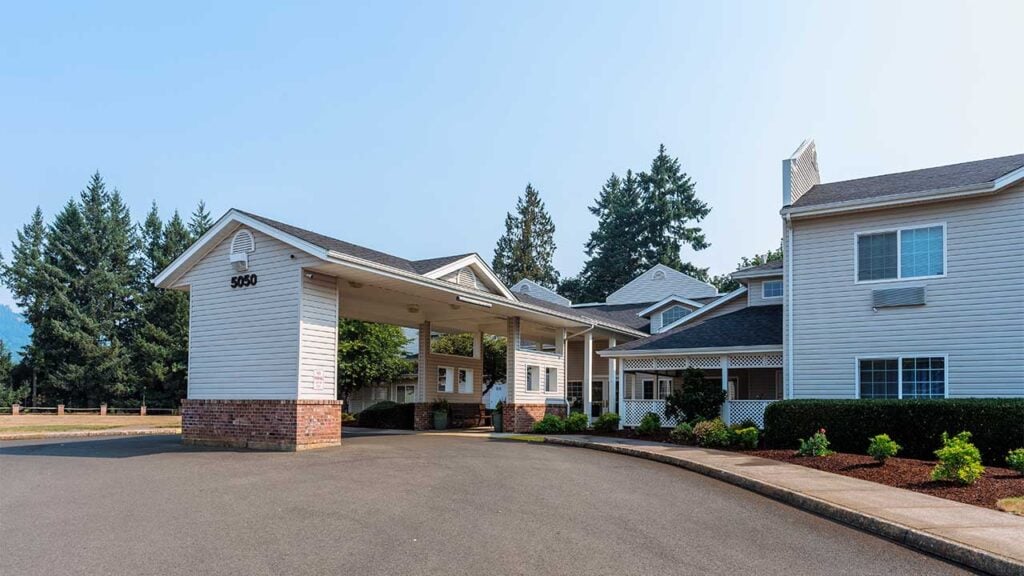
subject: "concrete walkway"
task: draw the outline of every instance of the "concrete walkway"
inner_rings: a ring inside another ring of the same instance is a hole
[[[731,452],[606,437],[574,436],[547,436],[546,441],[550,443],[596,449],[650,459],[686,468],[748,489],[795,506],[880,535],[912,547],[990,574],[1024,576],[1024,518],[907,490],[782,462]]]

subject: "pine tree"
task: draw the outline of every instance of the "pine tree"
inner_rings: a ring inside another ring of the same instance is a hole
[[[642,247],[640,242],[641,210],[639,180],[632,172],[628,170],[624,180],[613,173],[603,186],[594,205],[588,208],[598,219],[598,225],[584,246],[588,258],[580,278],[580,301],[603,301],[610,293],[629,282],[644,270]]]
[[[542,201],[537,190],[528,183],[524,195],[518,198],[515,213],[508,213],[506,217],[505,232],[498,240],[492,266],[495,272],[509,287],[525,278],[532,280],[543,286],[553,289],[557,286],[559,276],[553,265],[553,258],[556,247],[554,240],[555,226]]]
[[[46,249],[47,230],[41,209],[37,207],[29,223],[17,232],[17,240],[13,245],[11,261],[7,264],[0,260],[0,280],[10,291],[29,325],[36,328],[40,325],[45,314],[46,304],[46,285],[44,269],[44,256]]]
[[[191,236],[192,241],[196,240],[212,227],[213,221],[209,212],[208,212],[204,201],[200,200],[196,208],[191,215],[188,226],[188,230]]]
[[[639,175],[641,191],[642,211],[642,222],[639,229],[639,237],[642,244],[643,270],[660,263],[694,276],[707,276],[707,270],[682,262],[680,251],[684,245],[696,251],[703,250],[709,246],[702,229],[694,224],[699,223],[710,213],[710,206],[696,197],[696,188],[691,178],[682,171],[678,159],[670,157],[662,143],[649,171]]]

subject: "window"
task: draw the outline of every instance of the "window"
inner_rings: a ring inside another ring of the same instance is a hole
[[[667,378],[663,378],[658,380],[658,399],[666,399],[671,393],[672,383],[672,379]]]
[[[459,380],[459,393],[470,394],[473,392],[473,370],[469,369],[461,368],[458,370]]]
[[[665,310],[662,314],[662,325],[667,326],[677,321],[687,315],[689,312],[686,308],[677,305]]]
[[[526,389],[529,391],[535,391],[539,390],[539,367],[535,366],[526,366]]]
[[[549,367],[545,369],[545,392],[557,392],[557,369],[555,368]]]
[[[396,402],[403,403],[409,403],[414,401],[415,387],[410,385],[400,385],[396,387]]]
[[[899,279],[940,276],[944,274],[944,240],[945,228],[943,224],[929,227],[903,229],[883,232],[858,234],[856,238],[856,250],[857,282]]]
[[[437,372],[437,391],[441,393],[449,393],[453,392],[453,370],[448,367],[438,367]]]
[[[944,398],[946,389],[945,357],[908,357],[865,359],[858,360],[858,377],[860,398]]]
[[[783,295],[783,280],[769,280],[762,283],[762,299],[777,298],[781,298]]]
[[[655,394],[654,379],[644,379],[642,382],[642,387],[643,399],[655,399]]]
[[[577,399],[582,399],[583,394],[582,381],[568,381],[567,384],[567,396],[569,401],[572,402]]]

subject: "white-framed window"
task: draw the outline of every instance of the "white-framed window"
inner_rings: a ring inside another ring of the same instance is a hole
[[[567,381],[567,397],[570,403],[578,399],[582,401],[583,393],[583,388],[582,381]]]
[[[551,367],[547,367],[545,370],[545,392],[557,392],[557,368]]]
[[[540,368],[537,366],[526,366],[526,391],[539,391],[540,375]]]
[[[672,378],[659,378],[658,382],[657,399],[665,399],[671,394],[672,384]]]
[[[935,225],[856,233],[855,238],[855,281],[859,283],[918,278],[941,277],[945,275],[946,227],[944,223]]]
[[[459,393],[469,394],[473,392],[473,369],[459,368],[458,370],[459,384],[459,388],[458,386]]]
[[[415,386],[411,385],[400,385],[396,387],[396,397],[395,401],[401,403],[409,403],[414,401],[415,395]]]
[[[437,391],[440,393],[452,393],[454,389],[453,384],[454,370],[450,367],[437,367]]]
[[[879,398],[898,399],[921,398],[945,398],[947,394],[948,378],[947,368],[948,358],[944,355],[929,356],[857,357],[857,392],[859,398]]]
[[[642,399],[647,400],[651,400],[655,399],[655,380],[650,378],[646,378],[642,380]]]
[[[688,310],[682,306],[677,305],[665,310],[662,314],[662,326],[667,326],[675,322],[689,314],[689,310]]]
[[[780,298],[783,296],[784,286],[782,279],[778,280],[769,280],[762,282],[762,299]]]

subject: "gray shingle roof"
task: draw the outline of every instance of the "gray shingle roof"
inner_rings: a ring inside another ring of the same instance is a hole
[[[614,350],[650,351],[676,349],[720,348],[742,346],[781,346],[783,341],[782,306],[750,306],[734,312],[717,316],[691,326],[684,325],[664,333],[633,341],[617,346]]]
[[[904,172],[816,185],[812,187],[794,203],[792,207],[806,207],[845,201],[869,199],[902,194],[983,184],[991,182],[1015,170],[1024,166],[1024,154],[1009,156]]]
[[[557,304],[522,293],[514,292],[515,297],[522,302],[551,310],[556,312],[594,319],[608,325],[642,331],[646,331],[649,324],[647,320],[636,316],[637,312],[650,304],[643,305],[635,304],[613,306],[609,305],[576,308]]]
[[[775,260],[762,265],[745,267],[730,274],[734,276],[741,276],[767,274],[775,272],[781,273],[783,266],[783,260]]]
[[[355,257],[418,274],[423,274],[474,253],[472,253],[413,261],[347,242],[277,221],[255,214],[235,209],[236,211],[300,239],[325,249],[342,253]]]

